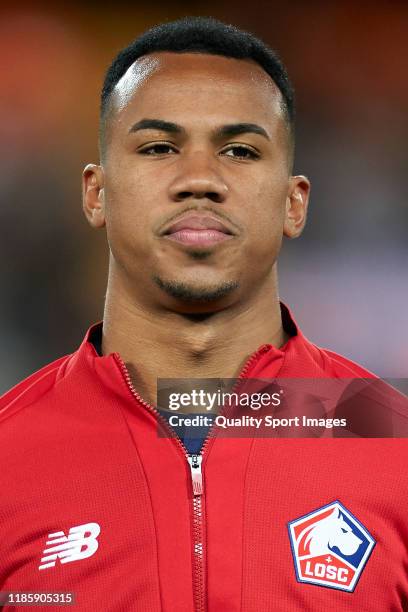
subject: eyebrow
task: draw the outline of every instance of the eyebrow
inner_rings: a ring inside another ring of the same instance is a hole
[[[174,134],[180,134],[185,132],[185,129],[181,126],[172,122],[170,122],[158,119],[142,119],[136,123],[130,128],[129,133],[133,133],[142,130],[148,129],[152,129],[166,132]]]
[[[222,126],[216,130],[216,136],[221,137],[231,137],[246,133],[253,133],[258,134],[270,140],[269,136],[265,129],[257,124],[251,123],[236,123]]]
[[[233,124],[228,124],[215,129],[214,134],[215,138],[220,138],[231,137],[246,133],[254,133],[262,136],[268,140],[270,140],[269,135],[263,127],[253,123],[235,123]],[[128,133],[134,133],[141,130],[152,129],[165,132],[172,134],[185,134],[185,128],[175,123],[159,119],[143,119],[132,125]]]

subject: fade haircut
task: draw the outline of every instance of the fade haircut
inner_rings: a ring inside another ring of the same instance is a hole
[[[106,145],[105,141],[106,123],[109,115],[111,95],[116,85],[132,64],[141,57],[155,52],[200,53],[217,55],[236,59],[251,60],[260,65],[271,78],[280,91],[282,98],[282,107],[290,138],[291,157],[293,157],[295,108],[294,99],[294,91],[285,68],[275,51],[271,49],[261,40],[255,36],[232,25],[228,25],[214,18],[208,17],[185,17],[178,20],[157,25],[148,30],[119,52],[111,64],[106,73],[101,94],[100,139],[100,148],[102,157]]]

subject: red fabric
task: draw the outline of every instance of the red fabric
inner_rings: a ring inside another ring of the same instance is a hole
[[[87,337],[77,352],[46,367],[7,393],[0,401],[0,539],[1,543],[0,582],[1,591],[75,592],[75,610],[92,610],[142,612],[194,612],[192,551],[191,478],[185,455],[176,440],[158,437],[155,416],[137,401],[128,387],[114,355],[99,357]],[[408,542],[407,499],[407,443],[405,439],[232,439],[216,437],[207,444],[203,458],[204,492],[203,498],[205,573],[208,612],[267,612],[347,610],[392,611],[408,610],[407,547]],[[337,499],[370,531],[377,543],[353,594],[297,582],[287,530],[287,523]],[[348,360],[313,345],[298,331],[280,351],[266,344],[253,361],[245,376],[254,378],[291,377],[335,378],[373,375]],[[38,570],[48,534],[92,522],[100,524],[99,549],[89,558]],[[43,610],[61,610],[60,606],[50,606]],[[18,606],[6,606],[4,610],[20,610]]]

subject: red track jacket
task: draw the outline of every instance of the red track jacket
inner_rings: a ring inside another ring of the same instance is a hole
[[[202,455],[202,492],[193,493],[192,480],[199,477],[198,458],[191,468],[179,440],[157,436],[157,415],[138,398],[119,354],[100,357],[89,340],[89,331],[77,352],[53,362],[8,392],[0,401],[0,590],[34,594],[74,592],[74,610],[114,612],[234,612],[343,611],[392,612],[408,610],[408,506],[407,443],[405,439],[332,439],[210,438]],[[312,345],[296,327],[296,333],[281,350],[263,344],[248,360],[241,376],[253,378],[294,377],[336,378],[372,375],[343,357]],[[26,610],[16,602],[5,606],[5,610]],[[59,604],[36,609],[61,610]]]

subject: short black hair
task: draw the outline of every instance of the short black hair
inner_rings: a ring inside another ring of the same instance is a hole
[[[166,51],[180,53],[194,52],[218,55],[230,58],[252,60],[261,66],[272,79],[281,92],[286,121],[292,134],[295,114],[294,91],[285,68],[277,53],[266,45],[263,41],[250,33],[211,17],[185,17],[175,21],[159,24],[146,31],[125,48],[120,51],[111,64],[106,73],[101,94],[101,140],[103,140],[104,123],[108,112],[110,97],[115,86],[128,69],[137,59],[150,53]]]

